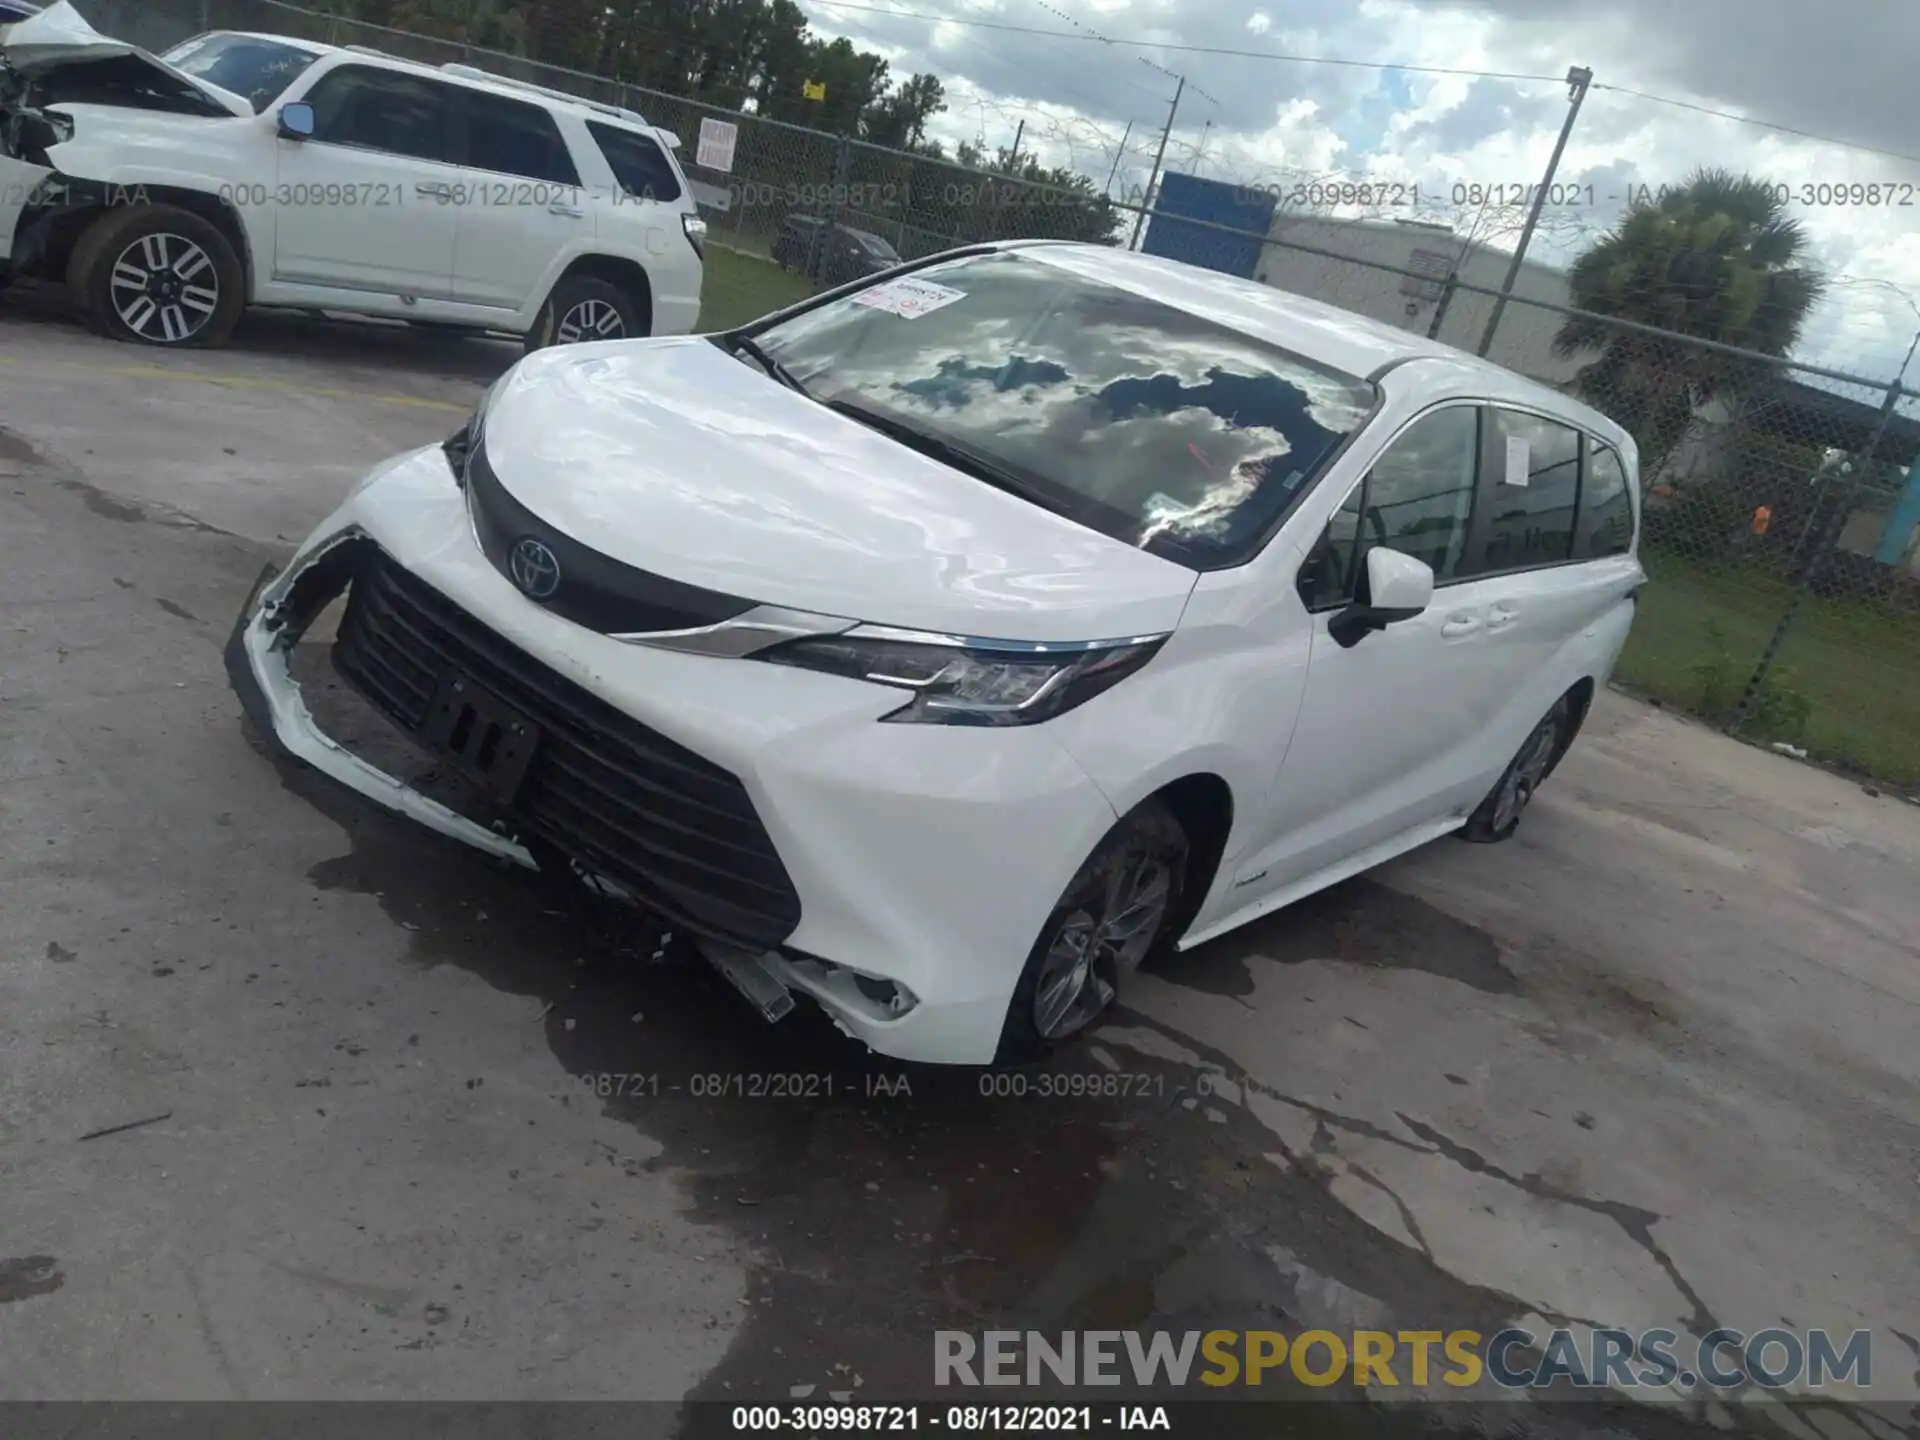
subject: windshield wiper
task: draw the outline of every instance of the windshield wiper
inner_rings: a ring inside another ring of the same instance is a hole
[[[1057,500],[1038,486],[1002,464],[961,443],[923,429],[906,420],[853,400],[837,397],[823,402],[828,408],[884,434],[921,453],[956,468],[988,484],[1055,513],[1061,513]]]
[[[784,386],[802,395],[809,395],[805,386],[780,362],[749,336],[735,335],[727,340],[733,353],[746,355]]]

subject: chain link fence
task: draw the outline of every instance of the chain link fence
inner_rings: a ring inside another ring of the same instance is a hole
[[[1632,689],[1733,731],[1920,793],[1920,401],[1894,381],[1821,369],[1570,308],[1563,275],[1524,266],[1506,301],[1508,254],[1461,240],[1450,225],[1397,219],[1339,220],[1331,212],[1348,198],[1329,186],[1332,208],[1284,201],[1236,224],[1151,208],[1151,196],[1111,196],[1089,175],[1064,186],[956,164],[441,39],[414,35],[268,0],[82,0],[98,29],[158,50],[208,29],[254,30],[371,49],[432,65],[460,63],[633,110],[675,135],[712,239],[703,323],[734,323],[870,269],[977,241],[1021,237],[1078,239],[1176,253],[1183,247],[1239,257],[1218,263],[1266,282],[1462,347],[1590,402],[1634,434],[1642,452],[1643,560],[1651,579],[1617,677]],[[724,126],[733,143],[724,169],[701,164],[702,122]]]

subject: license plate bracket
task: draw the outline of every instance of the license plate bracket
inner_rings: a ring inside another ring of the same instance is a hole
[[[511,805],[518,795],[540,743],[540,730],[528,717],[460,673],[452,671],[444,677],[429,708],[421,733],[423,741],[503,804]]]

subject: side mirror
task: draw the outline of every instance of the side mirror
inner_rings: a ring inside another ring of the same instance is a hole
[[[300,141],[310,138],[315,130],[315,116],[312,106],[304,102],[291,102],[281,108],[278,115],[277,134],[283,138]]]
[[[1367,634],[1422,614],[1431,602],[1435,581],[1433,569],[1421,560],[1378,545],[1368,551],[1354,601],[1330,620],[1327,634],[1343,648],[1350,648]]]

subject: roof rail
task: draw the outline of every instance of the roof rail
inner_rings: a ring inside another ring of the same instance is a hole
[[[503,75],[460,62],[445,62],[440,67],[444,72],[461,77],[505,86],[580,105],[591,110],[635,122],[644,125],[649,123],[638,112],[566,91]]]
[[[341,47],[350,52],[390,59],[400,58],[378,48],[362,44],[351,44]]]

